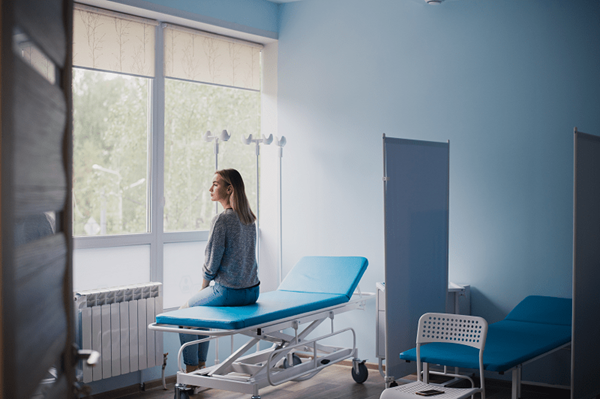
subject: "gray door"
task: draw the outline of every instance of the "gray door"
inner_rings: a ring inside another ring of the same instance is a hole
[[[75,398],[75,358],[73,346],[71,197],[71,96],[72,0],[3,0],[1,4],[1,117],[0,168],[1,286],[0,385],[0,397],[5,398]]]

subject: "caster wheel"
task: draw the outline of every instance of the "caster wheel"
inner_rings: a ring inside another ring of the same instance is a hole
[[[176,391],[175,394],[174,399],[190,399],[189,393],[185,391]]]
[[[359,384],[363,383],[367,380],[368,376],[368,370],[365,364],[363,363],[359,363],[358,370],[359,368],[358,375],[355,371],[355,369],[356,368],[352,367],[352,376],[355,382]]]
[[[293,361],[293,367],[302,363],[301,359],[295,354],[292,355]],[[284,360],[283,365],[284,368],[286,369],[290,367],[287,360],[287,356]]]
[[[190,393],[193,392],[193,388],[188,387],[182,384],[176,384],[174,390],[174,399],[190,399]]]

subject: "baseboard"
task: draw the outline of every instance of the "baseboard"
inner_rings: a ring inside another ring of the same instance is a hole
[[[162,379],[158,379],[145,382],[143,390],[141,384],[132,385],[109,391],[96,394],[92,393],[89,398],[96,399],[116,399],[133,394],[140,393],[144,391],[162,386]],[[166,384],[176,383],[176,375],[165,377]]]

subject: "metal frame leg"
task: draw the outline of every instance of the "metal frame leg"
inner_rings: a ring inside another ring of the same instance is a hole
[[[517,394],[520,399],[522,395],[521,389],[522,387],[522,365],[519,365],[518,368],[518,385]]]
[[[522,365],[519,365],[513,369],[512,372],[512,380],[511,399],[517,399],[521,397],[521,387],[522,369]]]

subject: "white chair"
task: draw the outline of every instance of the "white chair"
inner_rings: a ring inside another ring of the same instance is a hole
[[[434,390],[443,392],[431,396],[437,399],[446,398],[459,399],[466,398],[480,392],[481,398],[485,399],[483,356],[488,326],[486,320],[480,317],[440,313],[426,313],[419,319],[416,343],[417,363],[417,382],[401,385],[384,390],[379,399],[411,399],[422,398],[428,395],[420,395],[416,392]],[[421,345],[434,342],[443,342],[470,346],[479,349],[480,388],[476,388],[472,380],[466,376],[451,375],[471,380],[472,388],[455,388],[432,384],[423,382],[422,367],[420,352]]]

